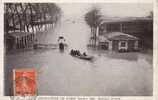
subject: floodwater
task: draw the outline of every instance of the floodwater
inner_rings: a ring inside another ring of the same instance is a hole
[[[153,72],[152,65],[152,61],[148,60],[148,58],[152,59],[152,56],[150,55],[139,53],[118,53],[106,51],[100,52],[99,51],[87,50],[86,46],[88,42],[88,39],[90,34],[90,30],[86,23],[85,23],[83,18],[77,18],[71,19],[63,18],[57,29],[54,31],[50,31],[41,36],[41,42],[48,43],[57,43],[58,36],[62,35],[66,38],[66,42],[68,45],[68,49],[61,53],[58,49],[47,49],[35,50],[21,51],[17,53],[7,54],[5,58],[5,90],[6,95],[11,95],[10,89],[12,91],[11,84],[11,80],[12,80],[11,76],[11,72],[13,68],[35,68],[37,72],[37,91],[38,95],[58,95],[62,96],[64,95],[69,96],[73,95],[77,96],[81,95],[88,96],[131,96],[135,95],[142,96],[147,96],[152,95],[152,76]],[[72,57],[69,54],[70,49],[78,49],[82,51],[87,51],[91,55],[95,57],[93,61],[87,61]]]

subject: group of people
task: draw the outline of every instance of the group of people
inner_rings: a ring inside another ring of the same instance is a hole
[[[85,52],[82,54],[81,54],[79,50],[73,50],[73,48],[70,52],[71,55],[75,55],[80,56],[82,55],[87,56]]]

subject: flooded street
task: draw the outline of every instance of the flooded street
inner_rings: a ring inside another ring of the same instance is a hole
[[[118,53],[105,51],[101,52],[96,52],[91,50],[87,50],[86,45],[87,45],[90,33],[90,29],[86,23],[85,24],[84,18],[80,18],[69,19],[67,18],[63,18],[55,31],[51,31],[45,34],[41,40],[42,43],[57,43],[57,38],[61,35],[65,37],[68,45],[68,49],[61,53],[58,49],[29,50],[24,52],[20,52],[6,55],[5,68],[5,74],[6,90],[8,95],[11,87],[11,70],[14,68],[29,68],[27,67],[35,68],[37,72],[37,89],[38,95],[58,95],[62,96],[64,95],[68,96],[72,95],[97,96],[131,96],[136,95],[141,96],[146,95],[144,96],[152,95],[152,62],[146,59],[151,57],[150,55],[146,55],[138,52],[130,53]],[[86,51],[96,58],[92,61],[87,61],[72,57],[69,53],[71,48],[81,50],[81,52]]]

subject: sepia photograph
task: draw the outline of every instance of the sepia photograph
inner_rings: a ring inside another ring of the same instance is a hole
[[[51,3],[17,3],[4,3],[4,78],[4,95],[7,96],[30,95],[39,95],[62,96],[153,96],[153,3],[90,3]]]

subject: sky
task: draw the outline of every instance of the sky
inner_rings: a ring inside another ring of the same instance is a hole
[[[82,16],[87,12],[94,6],[95,6],[100,9],[103,15],[110,17],[143,17],[148,15],[151,10],[152,12],[153,7],[152,3],[98,3],[96,4],[92,3],[94,4],[88,3],[60,3],[62,4],[58,4],[61,8],[63,12],[64,16],[71,17],[77,17]]]

